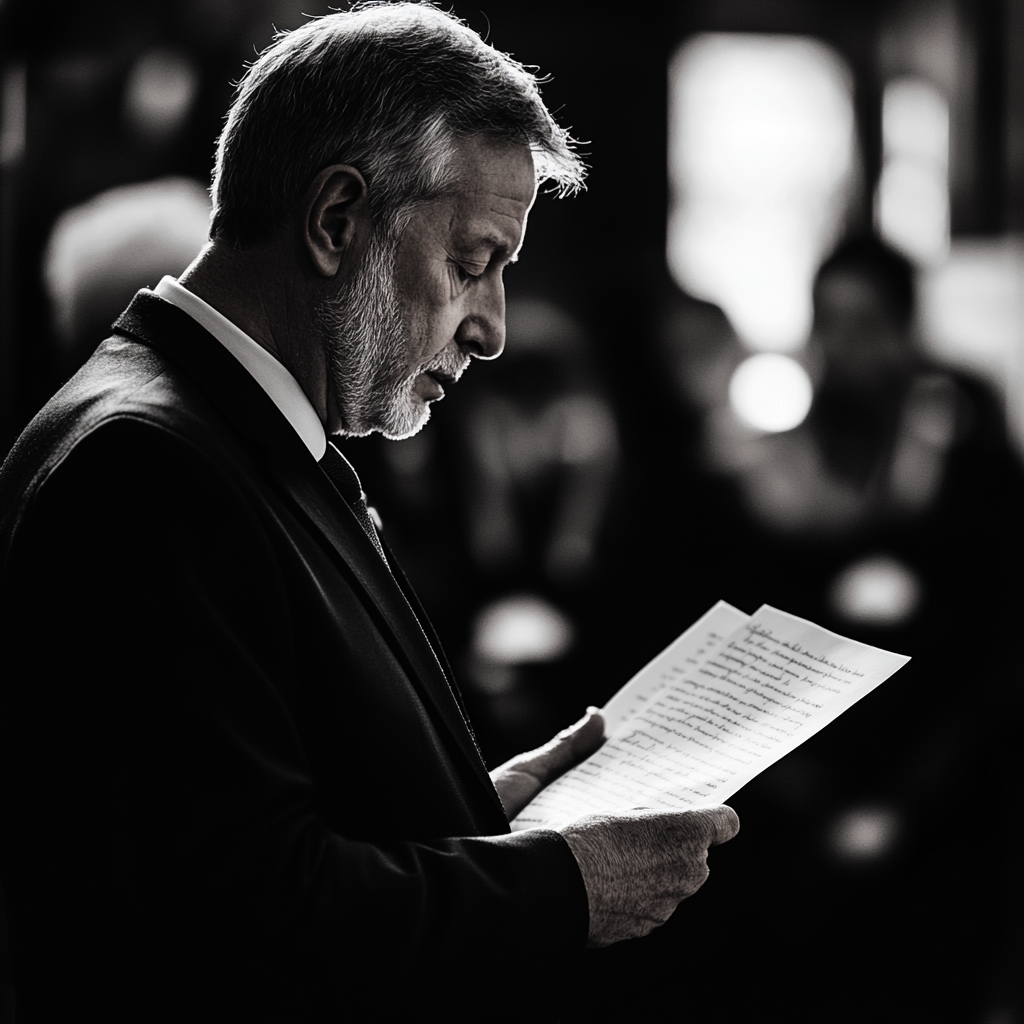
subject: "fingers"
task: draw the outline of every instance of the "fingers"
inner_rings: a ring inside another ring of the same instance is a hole
[[[723,805],[714,807],[704,808],[689,811],[679,812],[684,819],[684,829],[689,838],[708,848],[726,842],[735,836],[739,830],[739,817],[732,808]]]
[[[604,721],[599,709],[591,706],[580,720],[556,734],[552,739],[542,746],[515,756],[496,770],[514,766],[521,770],[528,769],[540,776],[558,774],[584,759],[600,747],[604,740]]]
[[[599,710],[591,706],[580,720],[557,734],[553,739],[543,746],[511,760],[518,769],[528,771],[540,780],[541,785],[545,785],[593,753],[604,742],[604,722]]]
[[[679,901],[676,897],[653,902],[639,910],[620,911],[608,914],[605,927],[596,933],[589,936],[587,944],[588,948],[601,948],[626,940],[645,937],[668,921],[676,910]]]
[[[510,820],[514,819],[544,786],[587,757],[604,742],[604,721],[598,709],[592,707],[578,722],[559,733],[544,746],[516,756],[489,773]]]
[[[603,744],[605,738],[603,717],[596,707],[591,706],[579,721],[557,735],[554,740],[559,743],[559,749],[568,751],[569,759],[563,767],[566,768],[587,758]]]
[[[558,828],[578,862],[587,892],[591,924],[588,945],[604,945],[645,934],[667,920],[680,902],[694,894],[709,877],[708,848],[715,843],[728,840],[738,829],[738,820],[731,808],[719,807],[690,811],[666,812],[643,811],[620,815],[590,815]]]
[[[678,811],[661,811],[651,808],[636,807],[629,817],[640,819],[656,833],[663,833],[664,841],[670,844],[679,843],[707,848],[726,842],[738,833],[740,826],[738,815],[732,808],[723,805],[712,807]]]
[[[491,778],[509,821],[513,821],[537,794],[541,788],[541,782],[530,773],[505,766],[490,773]]]
[[[734,837],[739,832],[740,824],[738,816],[734,810],[730,807],[724,805],[691,812],[701,816],[707,829],[708,846],[714,846],[726,842]]]

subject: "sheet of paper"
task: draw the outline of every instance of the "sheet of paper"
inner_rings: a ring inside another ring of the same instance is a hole
[[[642,669],[611,698],[602,710],[607,735],[611,735],[622,723],[643,708],[668,680],[683,670],[698,667],[711,650],[722,643],[739,626],[750,620],[749,616],[724,601],[720,601]]]
[[[513,823],[512,828],[548,827],[590,813],[622,812],[639,807],[670,810],[720,804],[767,767],[811,737],[910,659],[851,640],[765,605],[750,620],[740,626],[719,645],[710,645],[704,660],[695,665],[684,662],[662,666],[667,679],[636,712],[616,727],[600,750],[542,792]]]

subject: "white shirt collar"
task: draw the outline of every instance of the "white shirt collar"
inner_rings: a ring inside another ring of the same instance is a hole
[[[280,361],[209,304],[169,276],[164,276],[154,290],[155,294],[177,306],[188,314],[211,334],[238,360],[263,389],[295,430],[317,462],[323,458],[327,443],[324,428],[312,405],[294,377]]]

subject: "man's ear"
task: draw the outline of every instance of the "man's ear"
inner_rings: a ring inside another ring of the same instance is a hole
[[[318,174],[308,189],[304,206],[303,241],[317,272],[325,277],[332,278],[337,274],[347,254],[369,237],[372,227],[365,180],[358,170],[349,165],[340,164],[327,167]]]

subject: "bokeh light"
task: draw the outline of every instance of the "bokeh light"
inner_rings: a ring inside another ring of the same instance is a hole
[[[947,101],[933,85],[921,79],[900,78],[887,83],[883,96],[883,167],[879,182],[875,209],[879,234],[918,263],[929,265],[941,262],[949,252],[950,236],[949,176],[949,113]]]
[[[827,842],[831,853],[839,860],[849,864],[875,862],[894,852],[901,830],[901,817],[892,807],[869,807],[852,808],[839,815],[828,830]]]
[[[793,358],[777,353],[761,353],[749,357],[740,364],[734,372],[729,386],[729,399],[732,410],[741,421],[754,429],[770,433],[790,430],[802,423],[809,411],[813,395],[811,382],[805,369]]]
[[[68,344],[79,328],[103,311],[106,326],[140,287],[153,287],[165,273],[176,277],[185,269],[209,237],[210,197],[201,183],[188,178],[173,176],[111,188],[62,213],[53,227],[44,256],[43,275],[51,303],[57,336]]]
[[[836,611],[849,621],[869,625],[896,626],[908,620],[918,608],[921,600],[921,585],[915,572],[903,562],[889,556],[879,555],[858,561],[844,570],[835,581],[830,594],[831,602]]]
[[[519,594],[497,600],[482,610],[475,623],[472,646],[474,654],[492,663],[514,665],[552,661],[561,657],[571,649],[574,641],[574,629],[566,615],[539,595]]]
[[[158,140],[171,136],[183,127],[198,93],[199,85],[199,74],[191,59],[184,53],[169,49],[155,49],[146,52],[135,62],[127,80],[124,99],[124,116],[131,127],[145,137]]]

